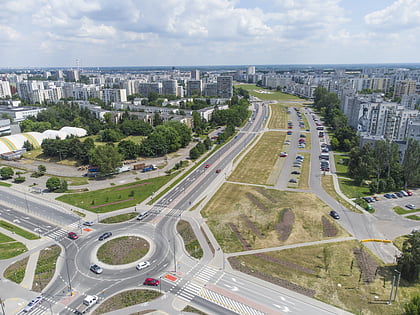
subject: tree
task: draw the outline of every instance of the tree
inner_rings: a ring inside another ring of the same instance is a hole
[[[104,176],[111,174],[115,172],[117,168],[122,166],[122,157],[118,150],[114,145],[110,144],[111,145],[106,145],[98,146],[93,149],[89,152],[89,164],[99,167],[99,173]]]
[[[420,146],[419,142],[413,139],[409,139],[405,153],[404,158],[402,165],[403,167],[403,173],[404,187],[406,188],[409,186],[416,185],[420,180]]]
[[[26,140],[23,145],[23,149],[24,148],[28,151],[30,151],[34,149],[34,147],[32,143],[28,140]]]
[[[6,179],[11,178],[14,174],[14,172],[12,168],[10,167],[2,167],[0,170],[0,175],[2,179]]]
[[[418,282],[420,274],[420,231],[413,231],[404,242],[401,255],[397,259],[397,264],[398,268],[401,272],[401,277],[410,282]]]
[[[52,191],[52,192],[57,190],[60,189],[61,185],[60,179],[56,177],[51,177],[47,180],[46,185],[46,187],[50,190],[48,191]]]
[[[45,174],[46,170],[46,167],[43,165],[38,165],[38,172],[42,174]]]
[[[139,154],[139,145],[135,144],[133,141],[129,140],[122,140],[118,145],[118,152],[122,155],[124,159],[136,159]]]
[[[420,314],[420,295],[416,295],[418,296],[415,296],[404,306],[405,312],[403,315],[416,315]]]

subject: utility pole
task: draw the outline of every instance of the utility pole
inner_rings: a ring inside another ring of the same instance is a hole
[[[173,246],[173,253],[174,259],[175,273],[177,272],[176,260],[175,249],[175,239],[174,237]]]
[[[396,286],[395,291],[394,297],[393,301],[395,302],[396,301],[397,293],[400,281],[401,274],[402,273],[397,270],[393,270],[397,273],[398,273],[398,277]]]
[[[69,276],[68,262],[68,258],[65,258],[66,264],[67,273],[68,277],[69,285],[70,292],[70,296],[74,295],[73,294],[71,283],[70,274]]]

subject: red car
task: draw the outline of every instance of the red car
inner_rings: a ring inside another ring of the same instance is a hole
[[[406,191],[406,193],[409,195],[407,196],[411,196],[414,194],[410,191]]]
[[[159,285],[160,281],[159,283],[159,280],[152,278],[146,278],[143,284],[144,285],[156,286]]]
[[[78,235],[74,232],[69,232],[68,235],[69,238],[73,240],[78,239]]]
[[[287,157],[287,153],[283,152],[281,152],[280,155],[280,157]]]
[[[287,134],[288,135],[292,135],[292,131],[288,131]]]
[[[220,173],[221,171],[221,169],[217,169],[216,172],[216,173]]]
[[[210,166],[210,164],[206,164],[205,167],[205,168],[209,168]]]
[[[294,127],[290,125],[289,124],[288,129],[292,129]]]

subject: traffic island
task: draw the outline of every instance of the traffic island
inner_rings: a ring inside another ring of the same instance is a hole
[[[123,236],[108,241],[100,247],[97,252],[97,256],[98,260],[106,264],[111,265],[120,265],[132,263],[142,258],[149,252],[150,246],[149,242],[143,238],[138,236]]]

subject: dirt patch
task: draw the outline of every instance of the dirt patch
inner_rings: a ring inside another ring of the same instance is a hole
[[[326,237],[334,237],[338,234],[338,230],[336,226],[327,218],[324,216],[320,219],[322,220],[323,230],[323,236]]]
[[[315,274],[315,271],[311,269],[303,267],[299,265],[286,261],[267,255],[268,254],[258,253],[260,254],[255,254],[255,256],[259,257],[267,261],[272,262],[283,265],[284,266],[290,268],[309,274]]]
[[[375,280],[376,274],[377,269],[379,265],[378,264],[374,258],[362,248],[354,248],[353,251],[356,260],[356,264],[359,269],[361,272],[361,279],[366,283],[371,283]]]
[[[5,270],[3,276],[8,279],[19,284],[20,283],[21,283],[25,275],[26,268],[29,258],[29,256],[12,264]]]
[[[260,238],[260,239],[264,237],[263,233],[262,235],[258,228],[246,215],[242,214],[241,213],[240,217],[245,223],[248,228],[258,237]]]
[[[276,225],[276,230],[278,234],[279,241],[283,241],[287,240],[290,235],[291,234],[294,222],[294,214],[290,208],[287,208],[282,210],[279,216],[280,218],[279,222]]]
[[[256,189],[257,191],[271,202],[273,203],[277,203],[279,201],[277,200],[267,192],[268,191],[261,188],[262,187],[257,187]]]
[[[268,211],[268,208],[257,199],[254,195],[250,193],[246,193],[246,197],[251,200],[254,205],[255,205],[260,209],[264,211]]]
[[[316,293],[316,291],[308,288],[303,287],[294,283],[257,271],[252,269],[248,267],[244,264],[239,261],[237,257],[228,257],[229,262],[233,268],[240,271],[258,278],[275,284],[279,285],[288,289],[310,297],[313,297]]]
[[[231,229],[233,232],[237,237],[243,246],[245,250],[251,250],[252,248],[252,247],[248,242],[241,234],[238,229],[233,223],[229,222],[228,225]]]
[[[113,239],[107,242],[100,247],[97,254],[98,259],[103,262],[107,264],[113,265],[117,265],[130,263],[138,260],[147,254],[149,250],[150,246],[148,242],[144,239],[140,237],[132,236],[126,236]]]

